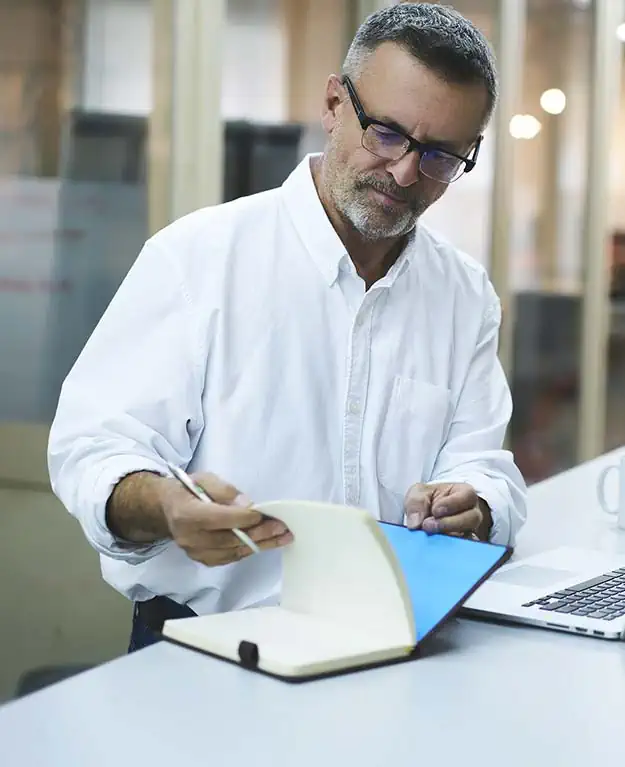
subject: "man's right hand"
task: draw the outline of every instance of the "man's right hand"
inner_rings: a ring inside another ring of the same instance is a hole
[[[197,499],[176,480],[166,479],[167,485],[163,485],[162,508],[171,536],[190,558],[209,566],[222,565],[237,561],[253,553],[231,530],[235,527],[245,531],[257,544],[261,550],[272,549],[289,544],[294,539],[284,524],[278,520],[266,518],[252,507],[252,503],[233,486],[211,473],[200,473],[192,475],[193,480],[202,487],[214,502],[209,504]]]

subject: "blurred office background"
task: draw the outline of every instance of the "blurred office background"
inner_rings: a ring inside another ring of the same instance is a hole
[[[46,440],[61,382],[149,234],[188,210],[279,185],[305,153],[324,147],[318,117],[326,74],[337,71],[357,23],[368,13],[391,2],[373,0],[0,0],[0,614],[0,701],[14,694],[18,678],[28,669],[64,663],[95,663],[125,652],[131,607],[100,581],[97,559],[73,522],[49,491],[45,459]],[[529,484],[625,442],[625,77],[625,3],[621,0],[452,0],[448,2],[474,21],[494,43],[501,63],[502,99],[475,171],[457,182],[424,219],[488,267],[505,306],[501,353],[516,403],[508,441]]]

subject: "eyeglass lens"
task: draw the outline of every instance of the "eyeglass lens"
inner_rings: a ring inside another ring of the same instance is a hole
[[[371,125],[364,131],[362,139],[363,147],[378,157],[391,160],[398,160],[405,155],[409,148],[409,141],[402,135],[388,128],[378,125]],[[457,179],[464,170],[464,162],[442,150],[429,150],[421,154],[420,161],[420,171],[425,175],[435,180],[448,183]]]

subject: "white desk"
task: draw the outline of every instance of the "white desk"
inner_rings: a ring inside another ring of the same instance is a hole
[[[471,767],[539,767],[546,765],[587,766],[622,762],[625,715],[625,644],[522,627],[506,627],[463,620],[450,622],[431,643],[427,655],[416,662],[295,686],[270,679],[165,643],[122,658],[0,709],[0,763],[5,766],[57,765],[61,767],[189,767],[197,765],[291,767],[316,767],[354,764],[360,767],[413,767],[418,764]],[[521,536],[519,550],[525,553],[558,543],[585,543],[625,551],[625,533],[614,530],[612,521],[595,509],[594,485],[601,464],[615,459],[613,454],[531,489],[531,519]]]

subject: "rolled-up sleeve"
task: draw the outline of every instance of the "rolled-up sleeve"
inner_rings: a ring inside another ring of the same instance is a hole
[[[488,282],[486,306],[477,343],[457,401],[446,440],[437,458],[430,482],[462,482],[470,484],[490,508],[493,520],[490,538],[493,542],[513,546],[517,533],[526,520],[526,484],[509,451],[503,449],[505,435],[512,411],[512,402],[509,387],[498,357],[498,341],[501,318],[500,302]]]
[[[197,322],[178,267],[161,245],[148,241],[123,282],[63,384],[48,443],[48,467],[53,490],[67,509],[79,522],[89,543],[101,554],[133,563],[142,562],[158,553],[168,542],[164,541],[149,545],[132,545],[114,538],[105,523],[106,503],[115,485],[124,476],[137,470],[167,474],[166,462],[187,464],[203,427],[201,400],[204,358]]]

